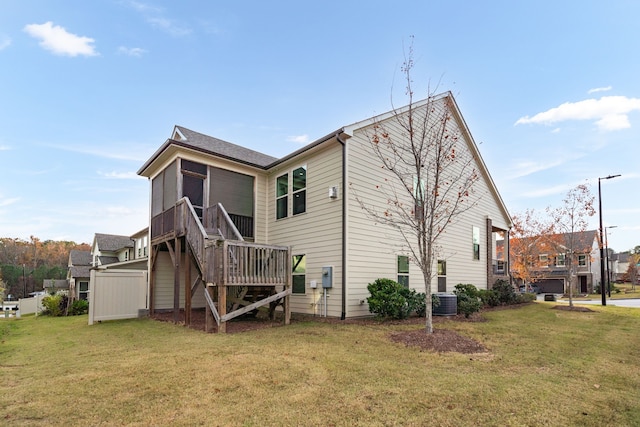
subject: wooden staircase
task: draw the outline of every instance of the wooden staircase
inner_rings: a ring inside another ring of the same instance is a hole
[[[284,324],[290,323],[290,311],[289,296],[291,292],[291,252],[289,247],[246,242],[221,204],[205,209],[201,222],[188,198],[183,198],[175,204],[175,239],[184,237],[187,259],[192,259],[198,271],[198,276],[193,283],[185,282],[185,324],[190,324],[191,299],[199,285],[203,283],[205,298],[207,302],[207,316],[206,329],[209,333],[214,330],[214,323],[218,332],[226,332],[226,321],[255,310],[269,304],[269,315],[273,316],[277,303],[283,303]]]

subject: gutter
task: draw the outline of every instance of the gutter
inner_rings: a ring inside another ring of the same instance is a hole
[[[346,192],[347,186],[346,182],[347,174],[347,150],[346,141],[342,140],[340,136],[341,132],[337,132],[335,135],[336,139],[342,146],[342,275],[341,310],[341,320],[346,320],[346,297],[347,267],[346,263],[347,259],[346,253],[347,249],[347,243],[346,239],[347,229],[347,218],[346,211],[347,203]]]

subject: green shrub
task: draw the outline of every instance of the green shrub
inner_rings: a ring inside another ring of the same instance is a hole
[[[426,317],[426,293],[415,293],[416,298],[415,309],[416,314],[420,317]],[[440,299],[436,294],[432,294],[432,309],[437,308],[440,304]]]
[[[498,298],[499,303],[508,305],[515,303],[516,299],[516,293],[512,285],[507,281],[502,279],[498,279],[494,284],[492,289],[496,294]]]
[[[482,305],[479,296],[479,291],[473,284],[457,284],[453,292],[457,297],[457,312],[460,314],[464,314],[467,319],[471,314],[479,311]]]
[[[44,308],[42,314],[52,316],[62,316],[64,312],[63,299],[61,295],[55,294],[57,295],[51,295],[45,296],[42,300],[42,304]]]
[[[70,308],[69,307],[68,315],[73,316],[78,315],[82,315],[88,313],[88,308],[89,306],[88,301],[84,300],[77,300],[72,303],[72,304]]]
[[[381,318],[404,319],[408,317],[414,312],[425,314],[426,310],[424,293],[417,293],[415,290],[409,289],[398,283],[390,279],[381,278],[376,280],[368,285],[368,290],[371,295],[367,300],[370,312]]]
[[[483,289],[478,291],[478,295],[481,301],[484,306],[494,307],[499,305],[500,303],[498,295],[494,290],[485,290]],[[535,294],[530,294],[533,295]]]
[[[524,293],[520,294],[516,294],[516,298],[515,303],[518,304],[532,302],[536,300],[537,298],[536,294],[530,293]]]

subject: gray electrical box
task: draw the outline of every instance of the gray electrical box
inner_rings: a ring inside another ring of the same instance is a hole
[[[333,267],[331,266],[323,266],[322,269],[322,287],[325,288],[332,288],[333,280]]]

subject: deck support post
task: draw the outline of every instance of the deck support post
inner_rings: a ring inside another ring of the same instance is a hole
[[[181,256],[181,242],[180,238],[175,238],[174,243],[174,287],[173,310],[173,317],[174,323],[178,323],[180,319],[180,282],[181,264],[180,260]]]
[[[191,313],[192,303],[191,299],[192,294],[191,287],[191,254],[189,242],[185,242],[185,272],[184,281],[185,279],[184,298],[185,301],[184,306],[184,316],[185,326],[190,326],[191,322]]]

